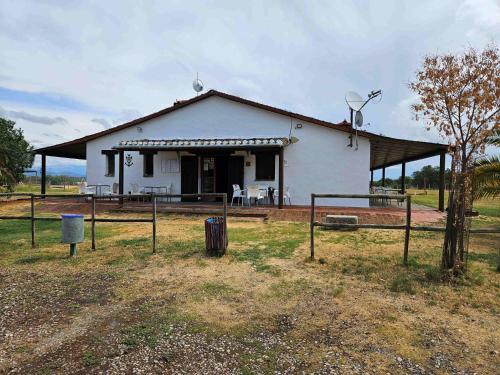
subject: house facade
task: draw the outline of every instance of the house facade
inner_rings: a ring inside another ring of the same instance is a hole
[[[119,184],[120,193],[132,192],[134,186],[169,186],[174,194],[201,193],[232,193],[232,184],[239,184],[242,188],[253,185],[268,186],[280,191],[280,202],[284,191],[288,191],[294,205],[309,205],[311,193],[368,194],[370,185],[370,172],[377,167],[442,152],[444,145],[407,141],[404,145],[393,139],[361,131],[356,133],[347,122],[333,124],[212,90],[203,95],[184,101],[158,112],[102,132],[61,144],[37,150],[42,156],[42,168],[45,163],[45,156],[59,156],[86,159],[88,184]],[[321,204],[349,206],[367,206],[368,201],[355,199],[333,200]]]

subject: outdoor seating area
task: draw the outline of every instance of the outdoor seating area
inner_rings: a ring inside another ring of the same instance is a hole
[[[274,205],[279,199],[279,191],[272,186],[264,185],[249,185],[243,189],[237,184],[232,184],[233,192],[231,202],[231,207],[236,202],[240,206],[244,207],[246,204],[249,208],[253,203],[255,206],[260,205]],[[289,187],[287,187],[283,195],[284,204],[288,204],[291,205],[291,196]]]
[[[113,198],[113,195],[119,195],[119,183],[113,183],[112,185],[106,184],[92,184],[88,185],[84,180],[79,186],[79,193],[83,195],[93,194],[100,197]],[[141,196],[149,194],[175,194],[175,192],[172,184],[157,186],[145,186],[141,187],[139,184],[131,183],[129,189],[125,194],[131,195],[131,199],[135,195]],[[170,201],[170,199],[164,197],[162,198],[158,198],[162,201]]]
[[[389,206],[394,204],[400,206],[402,205],[402,199],[394,197],[391,196],[396,196],[401,194],[401,190],[392,188],[380,187],[373,187],[369,189],[371,194],[382,194],[387,196],[387,198],[373,198],[369,201],[371,206]]]

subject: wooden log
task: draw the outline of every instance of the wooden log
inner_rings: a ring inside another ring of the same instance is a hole
[[[411,222],[411,197],[409,194],[406,199],[407,199],[406,203],[406,218],[405,233],[404,252],[403,263],[406,267],[408,264],[408,260],[409,242],[410,238]]]
[[[35,210],[34,199],[34,195],[32,194],[30,198],[31,204],[31,236],[32,248],[35,248],[36,246],[35,235]]]
[[[314,227],[316,223],[315,220],[315,194],[311,194],[311,207],[310,228],[310,258],[314,260]]]
[[[91,199],[91,232],[92,250],[94,250],[96,249],[96,245],[95,238],[96,240],[95,223],[95,213],[96,209],[95,196],[93,195]]]
[[[156,219],[157,206],[156,208],[157,202],[155,194],[156,193],[152,193],[152,242],[152,247],[153,253],[156,253],[156,223],[157,217]]]

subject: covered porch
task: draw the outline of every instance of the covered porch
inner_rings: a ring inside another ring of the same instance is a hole
[[[406,165],[407,163],[432,157],[439,156],[439,180],[438,211],[445,212],[445,169],[446,155],[449,146],[435,143],[404,140],[370,134],[371,147],[370,162],[370,188],[372,188],[374,179],[374,170],[382,170],[382,187],[385,187],[386,168],[401,164],[400,187],[399,191],[402,195],[406,193],[406,186],[405,182],[406,172]]]
[[[127,194],[126,183],[126,171],[127,159],[132,158],[131,152],[142,155],[145,173],[152,177],[155,163],[155,157],[160,153],[168,153],[175,156],[170,160],[161,160],[166,162],[173,161],[178,166],[174,169],[180,176],[166,173],[153,181],[158,181],[158,186],[150,186],[152,192],[156,187],[159,192],[164,185],[173,183],[169,179],[175,178],[180,179],[176,193],[184,194],[205,193],[227,193],[230,199],[233,194],[233,186],[244,189],[251,185],[259,186],[267,192],[267,203],[273,203],[282,209],[284,202],[284,148],[292,142],[287,138],[277,137],[241,139],[232,138],[218,139],[194,139],[132,140],[122,141],[116,146],[111,149],[118,154],[118,194]],[[190,202],[189,198],[182,198],[182,202]],[[253,162],[248,158],[253,155]]]

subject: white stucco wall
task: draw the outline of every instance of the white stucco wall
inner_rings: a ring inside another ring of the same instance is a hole
[[[221,138],[288,137],[290,133],[300,141],[286,147],[284,153],[285,162],[284,177],[284,185],[290,188],[293,204],[310,204],[310,193],[332,193],[367,194],[369,189],[369,177],[370,145],[367,139],[359,138],[359,150],[348,147],[348,134],[298,120],[284,116],[218,97],[212,97],[141,124],[142,133],[135,126],[87,142],[87,180],[89,184],[100,183],[111,185],[118,180],[118,156],[116,156],[115,177],[105,177],[106,161],[100,150],[110,149],[123,140],[189,138]],[[180,173],[161,173],[161,160],[173,159],[177,158],[177,152],[159,152],[154,158],[154,177],[143,177],[143,158],[138,152],[125,152],[132,155],[134,164],[130,167],[124,166],[124,192],[130,191],[130,183],[137,183],[141,186],[173,184],[175,193],[180,193]],[[245,185],[255,184],[255,156],[244,152],[236,152],[245,156],[245,161],[250,161],[250,167],[245,166],[244,173]],[[321,200],[319,204],[328,204],[356,206],[367,206],[367,201],[347,200]],[[276,181],[265,183],[278,187],[278,170],[276,170]],[[301,129],[295,129],[297,123],[303,124]]]

